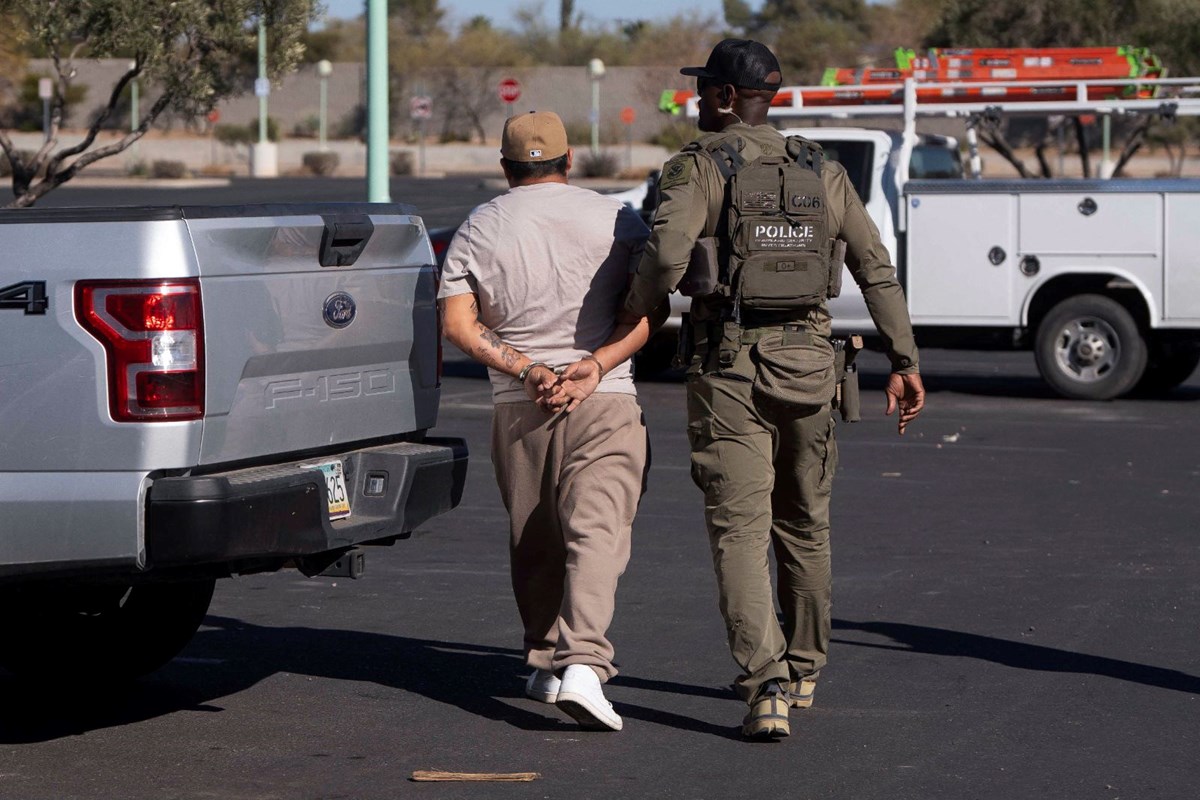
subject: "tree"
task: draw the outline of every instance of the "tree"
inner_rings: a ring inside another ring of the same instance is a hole
[[[405,32],[409,35],[417,37],[426,37],[438,31],[441,27],[445,12],[439,5],[439,0],[388,0],[387,5],[389,17],[400,22]]]
[[[53,64],[54,96],[51,101],[50,139],[29,158],[18,152],[8,134],[0,130],[0,146],[11,162],[14,199],[8,207],[27,207],[95,161],[120,153],[140,139],[163,112],[170,109],[189,119],[207,113],[221,99],[244,91],[250,86],[244,67],[246,54],[253,51],[259,18],[269,29],[267,62],[271,79],[293,68],[302,55],[301,37],[314,17],[316,0],[4,0],[0,0],[0,15],[16,20],[32,45],[45,52]],[[63,123],[65,102],[82,58],[129,58],[130,66],[114,84],[107,102],[90,122],[80,143],[60,148],[58,139]],[[158,93],[142,114],[136,128],[114,143],[96,147],[97,134],[115,113],[128,84],[138,77]]]
[[[1193,74],[1200,69],[1200,4],[1193,0],[1111,0],[1099,4],[1086,0],[906,0],[911,3],[941,3],[941,11],[922,44],[926,46],[949,47],[993,46],[1006,47],[1046,47],[1115,46],[1131,43],[1139,47],[1148,47],[1173,74]],[[997,119],[977,119],[981,139],[994,148],[1024,176],[1032,175],[1011,149]],[[1113,173],[1119,176],[1124,166],[1145,142],[1156,120],[1147,115],[1130,128]],[[1070,120],[1085,177],[1090,175],[1089,149],[1083,123],[1077,118]],[[1036,149],[1043,177],[1050,177],[1050,167],[1044,156],[1046,139]]]
[[[726,21],[743,35],[762,40],[772,46],[781,64],[786,82],[816,83],[826,67],[854,65],[869,50],[871,28],[869,11],[865,0],[765,0],[760,11],[754,12],[744,0],[725,0],[724,7]]]

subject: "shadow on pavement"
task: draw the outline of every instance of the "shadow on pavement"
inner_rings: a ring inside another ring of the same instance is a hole
[[[733,727],[718,725],[664,710],[613,700],[614,708],[623,716],[672,728],[741,741],[740,726]],[[633,677],[622,674],[611,680],[613,686],[671,694],[687,695],[704,698],[732,701],[736,699],[729,687],[712,687]]]
[[[151,675],[118,688],[88,689],[83,682],[88,668],[80,664],[81,684],[36,686],[7,676],[0,678],[0,743],[11,744],[46,741],[180,712],[216,713],[225,710],[216,702],[280,673],[377,684],[455,706],[469,713],[526,730],[578,732],[576,725],[555,709],[538,705],[531,711],[523,693],[524,662],[519,650],[464,643],[419,639],[368,632],[297,627],[264,627],[225,617],[210,616],[181,657]],[[618,704],[619,712],[640,720],[722,736],[731,736],[734,731],[676,714],[631,704]],[[707,688],[624,678],[621,685],[668,692],[709,693]],[[519,706],[507,701],[519,698]]]
[[[835,631],[855,631],[887,637],[896,644],[878,644],[848,639],[833,639],[840,644],[870,648],[905,651],[932,655],[975,658],[1019,669],[1069,673],[1090,674],[1153,687],[1200,695],[1200,678],[1177,671],[1142,664],[991,637],[937,628],[890,622],[859,622],[835,619],[832,626]]]

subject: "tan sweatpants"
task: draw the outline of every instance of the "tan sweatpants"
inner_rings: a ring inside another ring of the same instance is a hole
[[[629,559],[632,522],[643,490],[648,457],[647,431],[635,396],[597,392],[571,412],[549,415],[530,402],[505,403],[495,406],[492,435],[492,459],[502,498],[510,516],[510,553],[512,584],[524,629],[524,649],[529,667],[558,672],[570,664],[590,665],[603,681],[617,674],[612,662],[614,649],[605,635],[614,615],[616,585]]]

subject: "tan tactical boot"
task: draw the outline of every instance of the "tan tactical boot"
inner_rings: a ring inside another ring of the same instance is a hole
[[[763,686],[751,703],[749,712],[743,721],[742,730],[743,736],[750,739],[763,740],[777,739],[788,736],[790,732],[788,717],[789,705],[789,696],[784,683],[777,681],[771,681]]]
[[[807,677],[791,682],[789,686],[790,706],[794,708],[807,708],[812,707],[816,681],[813,677]]]

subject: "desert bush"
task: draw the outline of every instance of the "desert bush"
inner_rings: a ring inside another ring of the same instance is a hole
[[[579,168],[584,177],[614,177],[619,169],[618,158],[612,153],[601,151],[594,154],[588,153],[578,160]]]
[[[404,150],[400,151],[396,151],[392,154],[391,165],[391,174],[399,176],[408,175],[412,175],[414,171],[414,161],[412,152]]]
[[[151,177],[158,179],[180,179],[188,176],[188,171],[184,162],[175,160],[155,160],[151,166]]]
[[[340,159],[337,153],[329,151],[313,151],[302,154],[302,163],[305,168],[314,174],[320,176],[332,175],[339,165]]]

